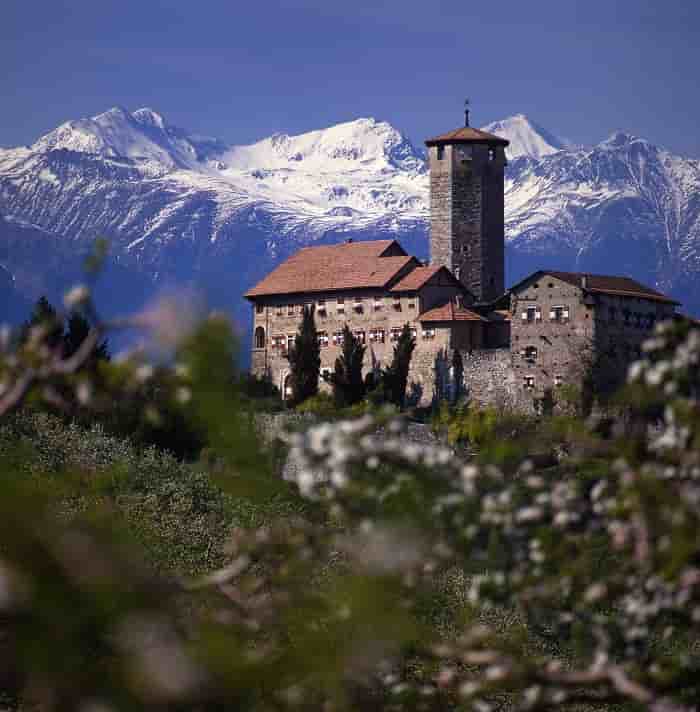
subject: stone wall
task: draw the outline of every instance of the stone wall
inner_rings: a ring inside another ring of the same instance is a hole
[[[508,348],[461,352],[464,368],[464,384],[468,398],[482,406],[493,406],[498,408],[530,410],[532,406],[531,398],[527,397],[516,381],[515,372],[513,368],[511,352]]]

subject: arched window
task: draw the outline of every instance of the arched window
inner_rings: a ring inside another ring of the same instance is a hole
[[[262,349],[265,345],[265,331],[262,326],[258,326],[255,330],[255,348]]]

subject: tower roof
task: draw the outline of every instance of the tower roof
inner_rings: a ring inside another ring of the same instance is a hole
[[[431,146],[445,144],[461,144],[470,143],[491,144],[505,146],[509,145],[509,141],[493,134],[477,129],[471,127],[466,126],[424,141],[427,146]]]

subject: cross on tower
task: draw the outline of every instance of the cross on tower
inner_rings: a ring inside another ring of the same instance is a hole
[[[464,103],[465,109],[465,127],[469,127],[469,116],[470,110],[469,108],[470,104],[470,100],[467,98]]]

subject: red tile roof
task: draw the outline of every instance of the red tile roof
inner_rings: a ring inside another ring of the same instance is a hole
[[[391,289],[392,292],[410,291],[419,289],[432,277],[444,267],[435,264],[434,266],[427,266],[417,267],[404,277],[396,284]]]
[[[509,145],[509,141],[493,134],[469,127],[462,127],[455,130],[427,140],[425,142],[427,146],[449,143],[487,143],[505,146]]]
[[[547,271],[543,274],[549,274],[561,280],[594,293],[602,293],[622,296],[639,297],[652,300],[678,304],[675,300],[628,277],[589,274],[576,272]]]
[[[250,298],[268,295],[343,290],[365,288],[385,288],[404,270],[412,264],[417,267],[421,264],[414,257],[407,255],[396,241],[389,240],[342,243],[338,245],[311,247],[301,249],[276,268],[254,287],[246,292],[244,296]],[[381,256],[387,252],[393,256]]]
[[[484,317],[460,305],[455,304],[454,301],[449,301],[444,304],[433,308],[420,315],[418,319],[421,322],[430,322],[477,321],[488,321]]]

